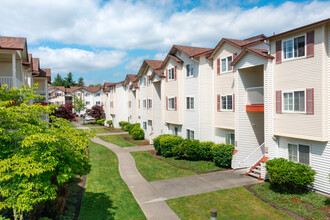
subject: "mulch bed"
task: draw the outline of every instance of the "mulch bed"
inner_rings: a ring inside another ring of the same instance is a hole
[[[250,192],[256,197],[258,198],[267,204],[284,213],[290,216],[291,216],[296,219],[301,220],[308,220],[308,218],[303,217],[289,211],[280,207],[279,207],[276,205],[264,199],[255,192],[252,188],[252,186],[256,185],[258,184],[254,184],[250,185],[247,185],[243,187],[245,188]]]
[[[86,175],[79,178],[81,179],[81,180],[79,184],[77,185],[79,185],[79,189],[77,191],[76,196],[75,194],[77,201],[75,209],[75,214],[73,220],[78,220],[79,215],[81,206],[82,199],[85,189],[87,177]]]
[[[147,141],[141,142],[134,142],[134,140],[128,137],[124,134],[121,135],[125,141],[129,142],[138,146],[141,146],[150,145],[149,141],[145,140]]]

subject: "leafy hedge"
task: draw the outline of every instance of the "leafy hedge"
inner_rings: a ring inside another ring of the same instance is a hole
[[[213,146],[212,151],[213,159],[216,164],[217,165],[223,167],[230,167],[234,149],[234,146],[230,144],[218,144]]]
[[[96,123],[99,125],[104,126],[105,119],[99,119],[99,121],[98,119]]]
[[[137,126],[135,126],[132,130],[131,128],[131,132],[130,132],[133,139],[136,140],[140,140],[144,139],[144,130]]]
[[[275,187],[281,191],[288,192],[298,192],[304,189],[310,185],[314,182],[314,177],[316,173],[311,167],[305,164],[298,163],[292,162],[294,161],[289,161],[283,158],[277,158],[270,160],[266,161],[266,168],[268,172],[269,176],[270,183]]]
[[[203,160],[210,161],[214,161],[218,166],[225,167],[230,167],[231,165],[232,155],[234,150],[234,146],[229,144],[221,144],[217,145],[212,142],[201,142],[198,140],[183,139],[182,137],[171,135],[161,135],[153,139],[154,146],[157,154],[166,157],[176,157],[180,159],[183,159],[195,161]]]
[[[108,127],[113,127],[113,121],[112,120],[108,120],[106,123],[110,126]]]

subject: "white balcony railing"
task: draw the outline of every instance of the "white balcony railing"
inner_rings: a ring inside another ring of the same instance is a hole
[[[247,95],[247,105],[263,105],[264,103],[264,87],[251,87],[246,89]]]
[[[10,87],[9,88],[13,87],[13,77],[2,77],[1,75],[0,80],[0,85],[2,85],[6,84]]]

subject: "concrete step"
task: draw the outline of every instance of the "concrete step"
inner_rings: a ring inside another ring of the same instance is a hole
[[[261,170],[255,169],[253,169],[252,172],[257,174],[261,174]]]
[[[248,172],[248,175],[256,178],[259,178],[260,174],[258,174],[250,172],[249,174]]]

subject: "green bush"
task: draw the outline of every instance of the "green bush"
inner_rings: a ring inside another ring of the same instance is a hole
[[[192,161],[200,160],[199,156],[200,142],[197,140],[184,139],[179,145],[173,147],[173,155],[176,156],[181,159],[194,160]]]
[[[127,129],[130,134],[131,134],[132,130],[135,128],[140,128],[140,123],[135,123],[137,124],[131,124],[127,125]]]
[[[136,126],[135,127],[134,126],[132,130],[131,128],[131,135],[134,140],[140,140],[144,139],[144,133],[143,129],[140,128]]]
[[[211,161],[213,158],[212,150],[215,144],[213,142],[209,141],[207,142],[200,142],[200,147],[198,155],[199,155],[200,160],[202,160]]]
[[[161,137],[159,141],[159,145],[158,150],[159,150],[158,154],[160,154],[165,157],[169,157],[173,156],[173,148],[177,146],[178,145],[180,145],[183,140],[183,138],[179,136],[167,135],[165,135]]]
[[[234,146],[229,144],[216,144],[218,145],[214,145],[212,149],[213,160],[215,163],[217,165],[221,167],[229,167],[231,166],[231,162],[234,149]]]
[[[125,121],[121,121],[120,120],[119,125],[124,131],[128,131],[128,127],[130,124],[130,123]]]
[[[162,137],[170,136],[172,135],[164,134],[162,135],[160,135],[153,139],[153,145],[155,149],[156,150],[158,155],[161,155],[160,142],[160,141]]]
[[[105,119],[99,119],[98,121],[97,119],[97,124],[103,126],[104,126]]]
[[[304,189],[309,185],[311,185],[314,181],[314,176],[316,173],[311,167],[305,164],[298,163],[292,162],[294,161],[289,161],[283,158],[274,158],[276,159],[266,161],[266,168],[268,172],[269,176],[270,183],[275,187],[281,191],[288,192],[298,192]]]
[[[108,127],[113,127],[113,121],[112,120],[108,120],[106,123],[110,126]]]

